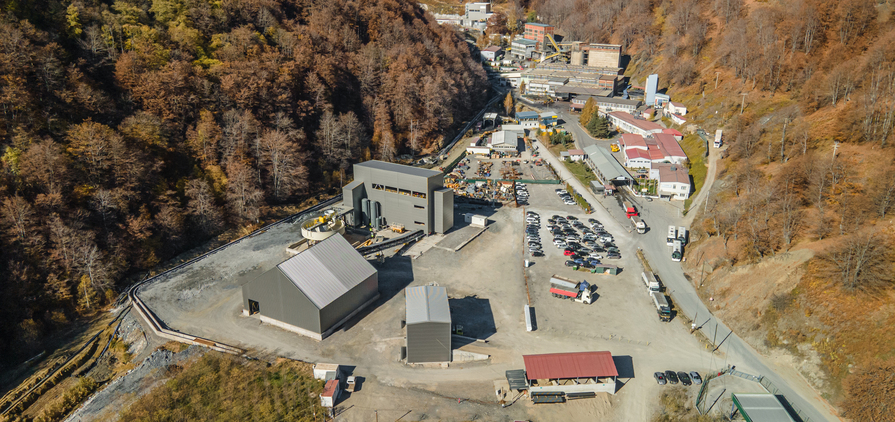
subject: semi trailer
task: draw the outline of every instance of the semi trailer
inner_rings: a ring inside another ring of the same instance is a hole
[[[657,279],[653,273],[649,271],[642,272],[642,279],[650,294],[654,292],[659,292],[661,288],[660,284]]]
[[[666,299],[665,295],[660,292],[651,292],[650,295],[657,310],[657,313],[661,321],[666,322],[671,321],[671,313],[670,308]]]
[[[636,216],[631,216],[630,219],[632,222],[635,228],[639,234],[644,234],[646,231],[646,225],[640,217],[635,215]]]
[[[681,241],[677,239],[673,240],[672,252],[671,257],[672,261],[679,262],[682,260],[683,252]]]
[[[576,302],[587,304],[592,303],[592,293],[591,285],[585,281],[579,282],[555,275],[550,278],[550,293],[557,298],[570,299]]]

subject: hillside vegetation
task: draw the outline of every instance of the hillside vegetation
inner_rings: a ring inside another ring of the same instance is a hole
[[[488,94],[484,70],[470,55],[468,45],[453,29],[440,26],[413,3],[405,0],[247,1],[142,0],[40,2],[5,1],[0,16],[0,262],[0,366],[23,361],[42,350],[42,340],[80,316],[92,314],[118,294],[122,277],[151,267],[232,227],[256,227],[268,206],[295,203],[348,181],[351,163],[372,158],[393,160],[400,154],[434,149],[445,131],[471,114]]]
[[[694,281],[706,277],[701,293],[714,297],[713,308],[736,326],[743,327],[753,344],[762,350],[784,351],[806,361],[819,360],[816,373],[802,373],[853,420],[883,420],[891,416],[883,411],[895,396],[892,388],[869,389],[865,381],[874,377],[892,379],[887,372],[895,358],[895,342],[889,332],[895,324],[895,306],[891,215],[895,197],[895,173],[893,141],[895,118],[895,31],[888,4],[871,0],[813,0],[746,2],[741,0],[616,1],[535,0],[532,4],[543,18],[586,41],[620,43],[633,58],[627,74],[633,83],[642,84],[646,73],[660,73],[660,87],[689,107],[688,119],[710,131],[723,127],[730,154],[723,162],[705,214],[698,216],[692,228],[695,242],[688,250],[688,269]]]
[[[323,391],[323,381],[313,379],[309,364],[284,359],[272,366],[216,352],[210,352],[183,368],[168,369],[172,378],[138,399],[120,414],[120,419],[128,421],[219,421],[223,420],[240,421],[306,421],[325,420],[328,410],[322,407],[319,396]]]

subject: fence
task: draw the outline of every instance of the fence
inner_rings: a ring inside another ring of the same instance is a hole
[[[463,181],[468,183],[483,182],[487,181],[502,182],[513,182],[531,184],[560,184],[563,182],[560,180],[541,180],[519,179],[460,179]]]

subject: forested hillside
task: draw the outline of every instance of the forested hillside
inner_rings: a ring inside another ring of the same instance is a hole
[[[410,1],[195,0],[37,1],[8,0],[0,13],[0,229],[0,365],[18,362],[40,350],[42,338],[59,330],[80,316],[97,311],[119,292],[116,283],[129,273],[150,268],[228,228],[256,224],[267,206],[296,202],[348,179],[351,163],[370,158],[392,160],[399,154],[432,149],[446,129],[470,114],[488,93],[483,69],[471,57],[466,43],[453,29],[440,26]],[[416,145],[410,145],[411,124]]]
[[[895,173],[893,141],[895,118],[895,31],[888,2],[869,0],[744,1],[738,0],[617,1],[533,0],[542,19],[585,41],[621,43],[632,58],[627,74],[633,84],[642,84],[647,73],[660,73],[660,87],[689,108],[687,119],[711,132],[723,127],[730,154],[720,162],[720,174],[707,205],[691,212],[699,213],[691,229],[696,242],[688,248],[686,270],[716,311],[742,335],[768,354],[785,353],[808,380],[853,420],[890,420],[891,414],[884,411],[893,398],[891,367],[895,364],[895,342],[889,332],[895,324],[892,213],[895,202]]]

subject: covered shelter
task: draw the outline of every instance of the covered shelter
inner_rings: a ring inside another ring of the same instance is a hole
[[[523,355],[527,380],[529,384],[530,393],[570,393],[603,392],[614,394],[616,390],[616,381],[618,374],[612,355],[607,351],[563,353],[532,355]]]
[[[286,260],[242,286],[244,316],[258,315],[263,322],[319,340],[325,338],[359,312],[377,300],[379,295],[377,270],[340,235],[334,235]]]
[[[407,335],[406,336],[407,363],[417,363],[450,362],[452,358],[451,341],[451,317],[446,288],[439,286],[418,286],[405,289]]]
[[[603,183],[611,183],[615,185],[628,185],[632,183],[633,178],[627,171],[615,158],[609,151],[596,145],[591,145],[583,149],[587,156],[585,160],[599,178]]]
[[[731,419],[738,411],[747,422],[796,422],[778,396],[767,393],[733,393],[732,398]]]

